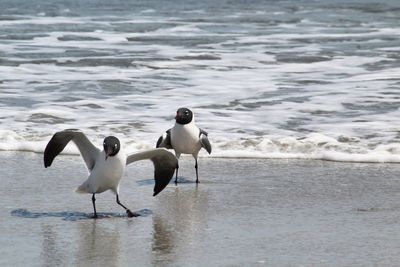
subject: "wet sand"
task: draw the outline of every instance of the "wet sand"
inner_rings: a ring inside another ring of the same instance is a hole
[[[0,244],[1,250],[0,266],[279,266],[399,266],[400,257],[400,164],[369,164],[341,163],[311,160],[227,159],[201,158],[199,164],[201,185],[196,186],[192,157],[181,158],[180,167],[181,183],[176,187],[173,183],[156,197],[152,197],[152,165],[149,161],[130,165],[121,183],[120,196],[122,202],[142,216],[129,219],[116,203],[113,195],[108,192],[98,195],[96,203],[101,219],[91,219],[92,207],[90,195],[80,195],[72,192],[87,176],[81,157],[65,156],[58,158],[50,169],[42,168],[42,154],[2,152],[0,156],[1,172]]]

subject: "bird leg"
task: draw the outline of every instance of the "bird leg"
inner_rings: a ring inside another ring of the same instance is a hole
[[[176,168],[176,174],[175,181],[175,185],[177,185],[178,181],[178,174],[179,164]]]
[[[95,201],[96,201],[95,196],[95,194],[93,194],[92,197],[92,202],[94,210],[94,214],[93,218],[98,218],[96,210]]]
[[[196,184],[200,183],[199,182],[198,175],[198,165],[197,158],[195,158],[195,163],[196,177]]]
[[[116,200],[117,204],[121,206],[125,209],[128,216],[129,217],[136,217],[140,215],[137,214],[132,212],[127,208],[119,201],[119,197],[117,193],[116,198]]]

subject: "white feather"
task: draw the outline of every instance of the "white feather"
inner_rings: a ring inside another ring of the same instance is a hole
[[[122,177],[126,164],[126,155],[121,151],[115,156],[105,159],[106,155],[104,151],[103,151],[97,155],[96,163],[87,180],[75,190],[79,193],[101,193],[105,191],[110,190],[117,194],[119,193],[119,183]]]
[[[200,139],[199,138],[200,130],[195,124],[193,119],[190,123],[184,125],[176,123],[171,130],[171,143],[178,157],[181,154],[188,154],[197,155],[201,147]]]

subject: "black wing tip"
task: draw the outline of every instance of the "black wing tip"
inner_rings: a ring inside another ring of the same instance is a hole
[[[211,145],[210,143],[207,149],[206,149],[209,155],[210,153],[211,155],[212,149]]]
[[[169,182],[168,180],[168,183],[160,185],[156,185],[154,188],[153,197],[157,196],[158,194],[166,188]]]
[[[157,196],[157,195],[167,187],[173,175],[173,172],[172,175],[168,174],[164,176],[163,174],[163,178],[160,177],[155,179],[155,183],[153,193],[153,197]]]
[[[51,166],[53,160],[50,158],[52,153],[50,151],[49,145],[48,143],[45,149],[43,159],[44,163],[44,167],[47,168]],[[50,140],[49,144],[50,142],[51,142]]]
[[[159,148],[162,142],[163,138],[163,136],[160,136],[158,140],[157,139],[156,148]]]
[[[76,129],[64,129],[66,130],[59,131],[54,134],[46,146],[46,147],[44,151],[44,167],[46,168],[50,167],[55,157],[60,153],[61,153],[70,140],[72,140],[74,136],[73,132],[74,133],[80,132],[80,130]]]
[[[153,193],[153,197],[156,196],[167,187],[171,180],[173,176],[178,165],[178,160],[174,154],[167,150],[168,149],[164,147],[160,149],[165,151],[159,151],[156,156],[151,159],[154,165],[154,177],[155,183]]]
[[[163,192],[163,189],[168,185],[166,184],[164,185],[155,185],[153,193],[153,197],[157,196],[162,190]]]
[[[47,154],[46,153],[45,151],[44,158],[44,167],[47,168],[51,166],[53,161],[53,159],[49,158]]]

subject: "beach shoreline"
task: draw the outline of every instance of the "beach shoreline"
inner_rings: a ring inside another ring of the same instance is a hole
[[[229,159],[205,158],[199,159],[200,185],[194,183],[194,163],[188,156],[182,159],[180,165],[181,183],[176,186],[172,183],[157,197],[152,198],[152,163],[142,162],[128,168],[121,183],[121,198],[134,211],[142,212],[142,216],[129,219],[115,203],[111,193],[98,194],[97,205],[100,213],[107,216],[98,220],[91,219],[91,207],[90,196],[76,194],[72,191],[87,175],[83,162],[79,157],[64,155],[57,158],[54,165],[47,169],[43,168],[41,154],[21,152],[0,152],[0,161],[3,167],[1,178],[2,187],[1,200],[2,204],[0,229],[2,233],[1,245],[6,251],[0,262],[3,266],[14,264],[40,266],[47,264],[78,265],[107,263],[111,266],[129,266],[134,263],[143,266],[198,266],[205,262],[213,266],[396,266],[400,259],[398,255],[400,222],[400,164],[345,163],[309,160]],[[20,251],[26,251],[21,258]]]

